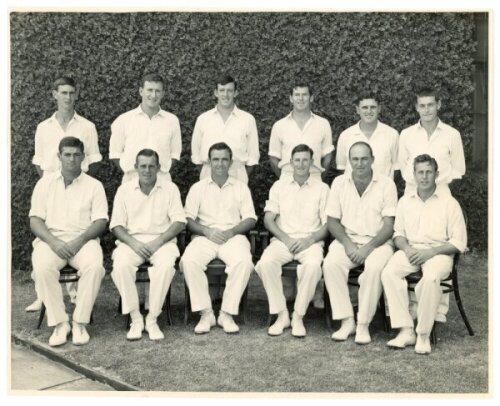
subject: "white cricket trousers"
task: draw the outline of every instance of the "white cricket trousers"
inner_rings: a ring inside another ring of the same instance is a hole
[[[148,273],[150,281],[149,286],[149,312],[148,317],[155,320],[161,314],[162,308],[172,280],[175,273],[175,261],[180,254],[176,243],[172,242],[168,242],[159,248],[149,259],[151,265],[148,269]],[[122,314],[127,314],[134,310],[139,310],[139,299],[136,285],[135,283],[138,266],[146,261],[125,243],[120,243],[116,248],[112,254],[113,264],[113,269],[111,276],[120,294],[122,301]]]
[[[49,327],[55,326],[60,323],[69,320],[65,307],[62,290],[59,281],[59,271],[68,263],[77,270],[80,278],[78,282],[76,305],[73,315],[73,321],[83,324],[89,324],[90,316],[103,278],[105,274],[102,250],[98,240],[89,240],[80,250],[77,254],[68,261],[61,258],[51,249],[47,243],[40,241],[35,244],[32,255],[33,272],[32,277],[35,281],[37,292],[46,307],[47,323]]]
[[[221,259],[226,265],[225,271],[227,278],[222,300],[221,310],[232,315],[238,315],[240,301],[249,280],[253,267],[249,241],[244,235],[236,235],[225,243],[220,245],[213,242],[203,236],[197,236],[188,245],[180,261],[180,268],[184,275],[190,294],[191,307],[193,312],[204,310],[212,307],[209,291],[208,279],[205,273],[208,263],[216,258]]]
[[[296,254],[291,253],[286,245],[281,241],[277,239],[273,239],[270,244],[263,253],[260,260],[255,267],[256,271],[263,283],[268,298],[270,314],[276,314],[287,309],[282,280],[282,265],[294,260],[301,262],[297,267],[297,293],[294,305],[294,312],[300,316],[304,316],[307,310],[308,306],[314,295],[317,284],[321,277],[322,273],[321,265],[323,258],[323,247],[321,243],[315,243],[308,248]]]
[[[447,277],[451,273],[453,261],[453,257],[446,255],[436,255],[421,265],[423,276],[419,282],[415,287],[415,292],[417,300],[417,316],[418,322],[416,330],[417,334],[428,334],[431,332],[438,309],[442,293],[440,282]],[[392,328],[413,327],[413,321],[409,309],[409,301],[407,287],[406,275],[410,274],[419,270],[419,266],[411,265],[404,251],[400,250],[395,253],[388,262],[382,273],[382,281],[387,300]]]
[[[335,239],[329,246],[329,251],[323,262],[323,271],[325,283],[330,297],[332,312],[332,320],[339,320],[354,316],[353,307],[350,300],[348,285],[348,278],[349,270],[360,265],[351,261],[347,255],[342,244]],[[359,286],[358,295],[358,307],[357,320],[358,324],[369,324],[374,316],[380,296],[382,292],[382,286],[380,278],[381,273],[390,257],[393,255],[393,247],[387,243],[374,249],[367,258],[364,264],[364,270],[358,279]]]

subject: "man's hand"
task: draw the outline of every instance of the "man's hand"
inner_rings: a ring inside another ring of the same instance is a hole
[[[149,251],[151,253],[150,256],[152,256],[163,244],[160,240],[156,239],[153,240],[145,244],[145,246]]]
[[[155,252],[150,250],[152,249],[146,244],[134,239],[134,241],[130,243],[130,247],[134,250],[134,252],[144,259],[147,260],[149,259],[151,255]]]
[[[216,228],[207,228],[209,229],[205,232],[205,236],[211,241],[216,243],[217,244],[223,244],[228,241],[229,230],[223,231]]]
[[[309,237],[300,238],[298,239],[294,239],[290,247],[289,248],[290,252],[297,254],[302,251],[310,247],[314,242],[313,238],[309,236]]]
[[[435,255],[434,251],[431,249],[427,249],[417,250],[412,248],[413,251],[408,258],[411,264],[415,266],[420,266]]]
[[[74,252],[72,247],[70,245],[63,241],[58,238],[55,238],[49,245],[52,250],[53,251],[61,258],[67,261],[71,259],[78,251]]]
[[[351,261],[355,263],[358,263],[356,254],[358,250],[358,246],[351,241],[348,241],[344,246],[344,247],[346,254]]]
[[[364,264],[367,258],[371,253],[373,249],[370,245],[366,244],[357,249],[352,255],[353,259],[350,259],[354,262],[358,264]]]
[[[85,242],[82,238],[78,237],[66,243],[70,248],[73,253],[74,253],[73,256],[77,254],[85,244]]]

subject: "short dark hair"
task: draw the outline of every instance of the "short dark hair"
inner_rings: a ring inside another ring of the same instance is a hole
[[[209,159],[211,159],[211,153],[213,150],[217,150],[217,151],[221,150],[225,150],[229,151],[230,159],[232,159],[232,151],[230,147],[225,143],[223,142],[213,144],[209,149],[208,154]]]
[[[218,86],[218,85],[222,85],[222,86],[230,83],[234,83],[234,87],[236,91],[238,85],[235,79],[230,75],[226,73],[225,74],[222,74],[217,78],[215,86],[216,90]]]
[[[71,86],[76,89],[76,82],[73,78],[66,76],[62,76],[60,77],[59,77],[54,81],[52,86],[53,88],[53,90],[58,91],[58,87],[61,86],[67,85]]]
[[[147,73],[142,76],[140,86],[142,88],[144,87],[146,82],[154,82],[161,83],[163,88],[165,88],[165,82],[162,76],[157,73]]]
[[[354,143],[353,143],[349,149],[349,153],[348,155],[350,158],[350,154],[353,147],[360,145],[362,145],[368,148],[370,152],[370,156],[373,157],[374,157],[373,150],[371,146],[367,142],[363,141],[358,141]]]
[[[310,96],[314,95],[313,94],[312,86],[309,83],[300,81],[295,81],[291,87],[290,92],[291,97],[293,95],[293,91],[298,88],[307,88]]]
[[[82,141],[78,138],[72,136],[68,136],[63,138],[62,138],[60,142],[59,143],[58,150],[60,154],[63,152],[63,148],[66,147],[74,147],[79,148],[82,154],[84,154],[84,145]]]
[[[160,166],[159,156],[157,152],[155,150],[149,149],[146,148],[139,151],[136,156],[136,164],[138,161],[138,157],[141,156],[149,157],[154,156],[156,160],[157,165]]]
[[[438,90],[435,89],[430,87],[423,87],[418,89],[415,93],[415,100],[416,104],[418,102],[418,98],[423,97],[434,97],[436,101],[436,102],[440,100],[440,96]]]
[[[355,105],[357,105],[358,106],[361,101],[369,99],[373,99],[379,106],[380,104],[380,100],[378,95],[373,92],[364,92],[360,94],[359,94],[357,98],[355,100]]]
[[[291,156],[293,159],[293,155],[296,153],[301,152],[308,152],[310,153],[310,157],[312,160],[313,156],[313,151],[308,145],[304,144],[299,144],[292,149]]]
[[[431,156],[427,154],[421,154],[414,158],[413,167],[415,172],[415,168],[417,164],[422,163],[430,163],[434,168],[437,173],[438,169],[438,165],[436,159]]]

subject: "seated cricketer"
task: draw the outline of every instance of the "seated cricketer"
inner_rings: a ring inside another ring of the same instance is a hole
[[[451,274],[454,254],[465,251],[467,243],[466,227],[462,211],[459,204],[446,189],[436,187],[436,179],[439,175],[437,161],[426,153],[414,158],[414,176],[417,189],[404,195],[398,203],[395,222],[394,243],[399,250],[389,260],[382,273],[382,281],[387,300],[392,327],[400,329],[399,335],[386,344],[391,347],[402,348],[408,345],[415,345],[415,352],[421,354],[431,353],[430,335],[434,322],[437,318],[439,305],[442,296],[441,281]],[[415,287],[417,303],[417,318],[418,322],[415,335],[413,318],[410,313],[406,276],[419,270],[424,274]]]
[[[299,144],[292,149],[290,162],[294,172],[292,177],[284,177],[274,183],[269,193],[269,199],[266,203],[264,222],[265,226],[274,236],[255,268],[262,281],[268,297],[270,314],[278,314],[277,320],[268,330],[268,334],[272,336],[282,335],[284,329],[290,327],[290,319],[286,304],[281,277],[283,265],[295,259],[300,263],[297,267],[297,291],[291,324],[293,337],[305,337],[306,331],[302,320],[314,295],[316,286],[321,278],[324,240],[328,234],[325,212],[329,189],[320,179],[310,176],[310,169],[313,162],[313,150],[305,144]]]
[[[346,340],[350,335],[356,333],[355,340],[356,344],[368,344],[371,340],[369,325],[375,313],[382,290],[380,274],[393,252],[393,248],[391,239],[397,202],[397,194],[396,187],[392,179],[384,175],[373,172],[372,165],[375,159],[370,145],[362,140],[353,144],[349,150],[349,160],[353,172],[336,177],[332,184],[327,205],[328,227],[335,240],[331,244],[323,264],[324,280],[331,300],[332,318],[341,321],[341,328],[332,334],[332,339],[338,341]],[[359,278],[357,328],[354,318],[353,307],[350,301],[348,286],[348,275],[350,270],[361,265],[365,267]]]
[[[166,177],[157,177],[160,170],[160,160],[156,151],[149,149],[142,149],[136,156],[135,168],[139,177],[123,183],[118,189],[114,201],[110,228],[118,240],[116,248],[113,253],[113,269],[111,276],[121,296],[123,314],[130,314],[131,325],[127,335],[128,341],[141,339],[143,330],[147,331],[151,340],[162,340],[164,336],[157,323],[157,318],[160,314],[173,277],[175,273],[175,263],[180,254],[176,242],[176,236],[184,229],[186,221],[178,187]],[[138,266],[147,261],[151,264],[148,270],[150,280],[149,289],[149,311],[144,321],[139,309],[139,299],[135,282]]]
[[[232,161],[232,151],[226,143],[216,143],[210,147],[208,153],[211,169],[211,175],[195,183],[188,192],[185,205],[185,212],[189,228],[195,236],[187,247],[180,261],[180,268],[183,273],[189,290],[192,310],[201,312],[201,318],[194,330],[196,334],[207,333],[216,323],[209,291],[208,280],[205,272],[210,261],[219,257],[226,265],[225,271],[227,275],[226,285],[223,293],[221,309],[217,322],[227,333],[237,333],[239,329],[232,316],[238,314],[240,301],[249,280],[253,267],[250,244],[245,234],[255,226],[256,218],[251,194],[247,185],[241,181],[229,176],[228,172]]]
[[[48,326],[56,326],[49,340],[49,346],[58,346],[65,343],[70,332],[72,332],[72,342],[76,345],[88,344],[90,338],[85,326],[90,320],[92,309],[105,273],[103,266],[103,256],[98,237],[105,231],[108,216],[107,212],[108,208],[105,193],[102,184],[82,171],[82,162],[85,156],[83,142],[75,137],[65,137],[60,140],[58,157],[61,163],[61,170],[45,176],[38,181],[33,192],[30,213],[30,228],[37,238],[33,241],[33,252],[32,256],[33,270],[32,276],[41,299],[46,307]],[[79,278],[75,308],[72,318],[72,329],[69,323],[69,317],[65,310],[62,291],[59,281],[59,272],[67,263],[78,270]]]

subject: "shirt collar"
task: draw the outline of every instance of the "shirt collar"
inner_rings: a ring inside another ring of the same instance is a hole
[[[157,177],[155,184],[152,189],[151,192],[158,188],[161,189],[162,187],[161,182],[159,177]],[[140,187],[139,178],[138,178],[134,180],[134,190],[139,190],[140,192]]]
[[[70,122],[74,120],[77,121],[82,117],[75,112],[77,111],[74,111],[74,113],[71,119],[70,118]],[[56,115],[57,111],[49,118],[52,121],[57,121]]]
[[[356,134],[364,135],[364,134],[360,127],[361,119],[357,124],[355,128],[356,128]],[[373,133],[374,135],[380,127],[380,122],[381,121],[377,120],[377,124],[375,129]]]
[[[370,183],[375,182],[376,182],[380,179],[378,174],[374,171],[372,166],[372,178],[370,182]],[[352,182],[350,183],[354,184],[354,180],[353,179],[352,174],[353,173],[349,174],[347,178],[348,178],[349,182]]]
[[[235,104],[233,109],[230,114],[238,116],[239,115],[241,110],[239,109],[238,108],[236,104]],[[215,114],[219,114],[219,112],[216,105],[211,111]]]
[[[73,180],[71,184],[78,183],[80,183],[82,180],[84,176],[84,171],[82,170],[79,176],[74,179]],[[61,171],[58,171],[55,176],[55,179],[60,180],[64,182],[64,179]]]
[[[436,186],[436,188],[433,193],[429,198],[429,199],[435,196],[436,198],[440,198],[444,196],[444,191]],[[418,194],[418,188],[416,187],[410,192],[410,196],[417,199],[422,200]]]
[[[137,114],[141,114],[146,115],[148,114],[141,108],[141,105],[140,105],[135,109],[135,113]],[[163,117],[165,116],[165,110],[163,110],[160,106],[160,110],[152,117],[158,116],[156,115]]]
[[[292,117],[293,110],[285,117],[292,120],[293,120],[293,115]],[[316,117],[316,116],[311,110],[310,115],[310,119],[312,119]]]
[[[289,178],[284,178],[288,180],[287,184],[295,184],[299,186],[299,187],[310,186],[313,181],[311,175],[304,181],[303,185],[299,185],[297,181],[294,178],[292,173],[292,176]]]
[[[221,189],[225,187],[227,185],[234,185],[234,180],[235,180],[232,176],[228,176],[228,178],[224,184],[222,185]],[[212,178],[210,175],[208,178],[207,176],[208,182],[209,184],[213,184],[218,186]]]
[[[438,122],[436,128],[437,129],[443,129],[443,124],[444,124],[439,118],[438,116]],[[424,128],[421,123],[421,120],[419,120],[417,124],[419,128],[423,129]]]

